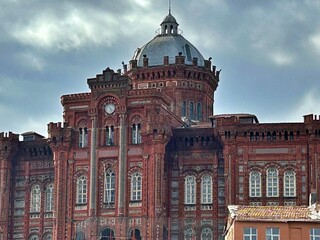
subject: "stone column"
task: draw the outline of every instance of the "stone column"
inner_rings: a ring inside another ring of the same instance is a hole
[[[119,191],[118,192],[118,213],[120,216],[124,216],[125,214],[126,195],[125,197],[126,189],[126,185],[127,165],[127,134],[126,115],[121,113],[120,118],[120,123],[119,134],[120,132],[119,141],[119,170],[118,177],[119,175],[118,187]]]
[[[90,213],[90,217],[92,217],[96,216],[97,211],[96,207],[97,203],[97,188],[96,190],[97,182],[96,184],[97,176],[97,161],[96,156],[97,136],[97,126],[96,128],[97,120],[97,116],[93,116],[92,119],[91,137],[90,154],[90,198],[89,205]]]

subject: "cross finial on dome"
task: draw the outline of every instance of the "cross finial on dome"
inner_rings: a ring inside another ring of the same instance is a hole
[[[169,0],[169,14],[171,14],[171,0]]]

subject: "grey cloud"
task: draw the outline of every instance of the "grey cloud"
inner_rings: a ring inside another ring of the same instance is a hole
[[[62,111],[59,101],[61,94],[88,91],[86,79],[94,76],[108,66],[121,69],[121,61],[128,62],[136,49],[153,38],[162,20],[168,12],[167,2],[146,0],[118,1],[113,0],[109,1],[46,1],[34,0],[26,1],[12,0],[0,3],[0,28],[4,30],[0,36],[0,116],[0,130],[10,130],[18,132],[36,130],[45,135],[46,124],[50,121],[61,121]],[[260,121],[291,121],[306,109],[306,114],[313,110],[318,114],[317,99],[311,90],[320,88],[319,80],[320,28],[320,2],[307,0],[303,2],[286,0],[258,1],[205,0],[201,2],[192,0],[172,0],[172,13],[179,23],[185,37],[189,40],[201,51],[205,58],[212,57],[218,68],[222,68],[221,79],[215,97],[215,113],[248,112],[258,115]]]

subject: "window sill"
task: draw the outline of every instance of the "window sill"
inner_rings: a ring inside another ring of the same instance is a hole
[[[87,204],[76,204],[75,209],[76,210],[86,210],[87,208]]]
[[[196,210],[196,206],[193,204],[185,204],[184,210],[187,211],[192,211]]]
[[[30,217],[31,219],[35,218],[39,218],[40,217],[40,213],[30,213]]]
[[[114,204],[115,205],[114,203],[103,203],[103,207],[106,208],[110,208],[108,209],[115,208]]]
[[[129,203],[129,207],[141,207],[142,206],[142,202],[140,201],[132,201]]]
[[[201,206],[201,210],[212,210],[212,206],[213,205],[209,204],[205,203],[207,204],[202,204]]]

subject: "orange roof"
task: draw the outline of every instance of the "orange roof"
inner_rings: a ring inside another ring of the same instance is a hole
[[[236,220],[241,221],[319,221],[320,219],[311,219],[311,212],[312,212],[310,208],[306,206],[242,206],[229,206],[229,210],[231,215],[235,216]]]

